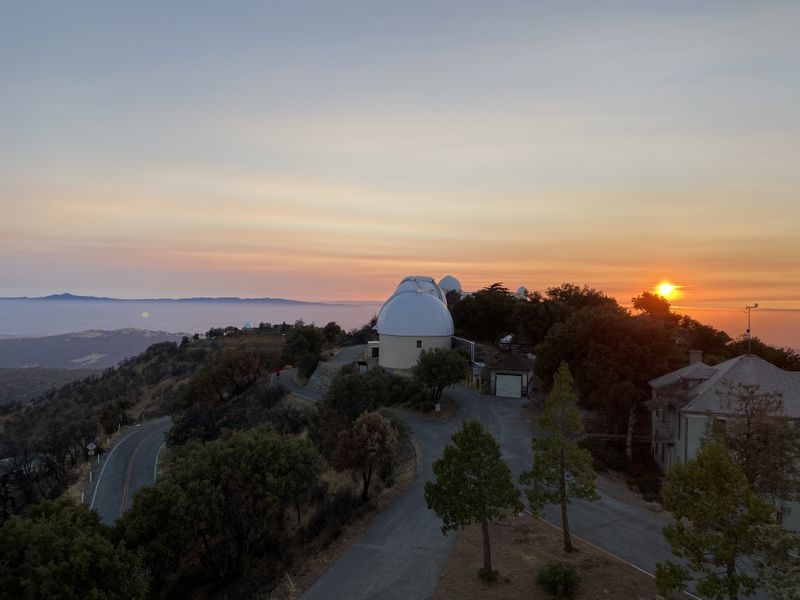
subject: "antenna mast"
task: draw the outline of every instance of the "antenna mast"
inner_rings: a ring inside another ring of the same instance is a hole
[[[756,309],[759,307],[758,303],[754,303],[752,306],[746,305],[745,310],[747,314],[748,320],[748,324],[746,332],[747,337],[748,341],[748,355],[752,354],[751,353],[751,340],[752,336],[751,331],[751,309]]]

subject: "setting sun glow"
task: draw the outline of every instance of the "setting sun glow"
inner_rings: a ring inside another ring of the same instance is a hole
[[[659,294],[665,298],[669,298],[675,290],[675,286],[669,283],[665,282],[658,285],[657,289]]]

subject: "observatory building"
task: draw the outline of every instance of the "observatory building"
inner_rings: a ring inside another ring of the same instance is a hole
[[[416,363],[421,352],[433,348],[452,348],[453,322],[447,307],[444,292],[431,277],[421,276],[409,276],[402,280],[392,295],[383,305],[379,312],[375,328],[379,334],[379,364],[384,367],[402,369],[412,368]]]

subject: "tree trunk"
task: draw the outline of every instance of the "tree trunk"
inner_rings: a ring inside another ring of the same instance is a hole
[[[734,556],[726,565],[726,576],[729,587],[728,594],[729,600],[738,600],[739,596],[738,591],[738,586],[730,586],[734,579],[736,573],[735,558]]]
[[[363,488],[362,489],[362,499],[365,503],[368,499],[368,495],[370,482],[372,474],[372,468],[362,471]]]
[[[561,505],[562,528],[564,541],[564,550],[569,553],[573,552],[573,548],[570,535],[567,511],[566,482],[566,474],[564,449],[562,448],[560,452],[559,463],[560,473],[559,478]]]
[[[636,424],[637,416],[636,418],[637,403],[634,402],[629,411],[627,432],[626,437],[626,445],[625,449],[626,455],[629,461],[632,461],[632,451],[634,431]]]
[[[484,568],[489,575],[493,571],[492,564],[490,540],[488,521],[484,520],[482,524],[483,552],[484,564]]]

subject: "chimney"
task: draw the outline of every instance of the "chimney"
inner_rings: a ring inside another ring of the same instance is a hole
[[[703,358],[703,354],[702,350],[689,350],[689,364],[701,363]]]

